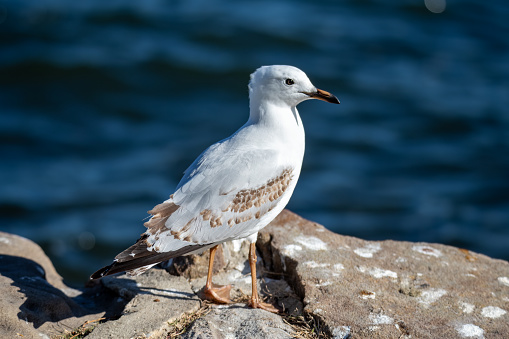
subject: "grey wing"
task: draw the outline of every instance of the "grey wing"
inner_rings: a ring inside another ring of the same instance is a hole
[[[176,192],[164,204],[169,204],[175,210],[166,218],[158,218],[157,211],[148,224],[147,229],[149,248],[159,252],[164,252],[192,244],[207,244],[221,242],[250,234],[249,230],[260,223],[260,219],[274,208],[290,185],[294,169],[279,163],[278,152],[270,150],[240,150],[236,149],[224,150],[225,144],[215,144],[212,149],[205,151],[187,171]],[[163,228],[160,220],[158,226],[154,227],[150,223],[156,223],[159,219],[165,219]]]

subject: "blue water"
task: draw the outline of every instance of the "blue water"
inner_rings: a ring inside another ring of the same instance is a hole
[[[509,260],[509,3],[505,0],[449,0],[443,13],[432,13],[422,1],[313,1],[309,0],[241,1],[129,1],[1,0],[0,9],[0,229],[27,237],[41,244],[68,282],[80,282],[140,236],[147,210],[168,197],[191,161],[207,146],[233,133],[248,117],[247,85],[249,74],[262,64],[291,64],[305,71],[317,87],[330,91],[342,101],[340,106],[314,101],[299,105],[307,136],[307,149],[300,181],[288,208],[339,233],[370,239],[390,239],[450,244]]]

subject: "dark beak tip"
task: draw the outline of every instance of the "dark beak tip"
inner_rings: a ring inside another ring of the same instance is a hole
[[[340,103],[339,99],[335,96],[331,94],[329,96],[323,97],[317,97],[317,98],[327,102],[329,103],[336,104],[340,104]]]
[[[335,95],[332,94],[326,91],[319,89],[317,89],[315,93],[309,94],[308,95],[313,98],[336,104],[340,104],[340,102]]]

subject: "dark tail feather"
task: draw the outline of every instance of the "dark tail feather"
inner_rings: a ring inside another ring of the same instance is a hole
[[[110,275],[136,269],[145,266],[158,263],[172,258],[174,257],[173,252],[167,253],[159,253],[155,252],[153,256],[147,256],[140,258],[134,258],[131,260],[123,262],[115,261],[111,264],[107,266],[102,268],[91,275],[90,279],[98,279]]]
[[[113,274],[136,269],[145,266],[154,264],[171,259],[172,258],[180,256],[204,247],[209,247],[212,245],[209,244],[205,245],[192,245],[186,246],[176,251],[162,253],[146,251],[142,254],[140,252],[138,257],[125,256],[121,256],[125,251],[118,255],[115,261],[110,265],[100,269],[91,275],[90,279],[92,280],[101,278]],[[122,259],[118,259],[120,255]]]

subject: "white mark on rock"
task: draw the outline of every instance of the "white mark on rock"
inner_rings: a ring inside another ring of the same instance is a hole
[[[324,242],[320,239],[316,237],[297,236],[294,240],[304,246],[308,249],[317,251],[320,250],[327,250],[327,246],[325,242]]]
[[[293,257],[297,252],[302,251],[302,247],[298,245],[292,244],[288,245],[286,245],[283,249],[282,253],[286,256]]]
[[[235,267],[236,270],[242,272],[245,268],[245,263],[238,263]]]
[[[1,237],[0,239],[0,243],[9,244],[10,244],[10,240],[7,238]]]
[[[232,240],[233,250],[235,252],[239,252],[241,249],[242,244],[244,241],[244,239],[238,239],[236,240]]]
[[[322,287],[331,285],[333,283],[330,281],[325,281],[325,282],[317,284],[315,284],[315,287]]]
[[[340,263],[336,264],[333,267],[334,272],[332,272],[332,274],[335,278],[336,277],[340,276],[340,272],[345,269],[344,265],[343,265]]]
[[[232,307],[226,304],[217,304],[213,306],[216,308],[220,308],[218,309],[227,308]]]
[[[350,337],[351,329],[349,326],[337,326],[339,327],[335,327],[332,332],[332,338],[335,339],[346,339]]]
[[[362,257],[367,258],[372,258],[374,253],[375,253],[381,250],[381,247],[380,243],[369,243],[371,244],[367,244],[365,247],[354,249],[354,253]]]
[[[430,289],[422,292],[418,299],[418,301],[422,304],[427,307],[432,303],[436,301],[446,294],[447,294],[447,291],[443,289]]]
[[[331,270],[328,268],[332,265],[328,263],[318,263],[314,261],[307,261],[302,264],[305,266],[312,269],[316,268],[325,269],[327,269],[323,271],[326,273],[331,273],[332,275],[334,277],[339,277],[340,273],[338,272],[343,271],[344,267],[343,265],[339,263],[334,265],[332,271],[332,272],[330,272]],[[320,286],[324,286],[326,285],[322,285]]]
[[[506,286],[509,286],[509,278],[507,277],[500,277],[496,280],[500,281],[498,282]]]
[[[476,307],[472,304],[464,302],[460,302],[459,305],[460,305],[460,309],[465,313],[469,314],[472,313],[475,308]]]
[[[456,325],[456,329],[460,336],[464,337],[468,337],[470,338],[475,337],[480,338],[484,338],[484,330],[478,326],[477,326],[473,324],[465,324],[457,326]]]
[[[507,313],[505,310],[498,307],[492,306],[487,306],[482,309],[481,314],[482,316],[494,319],[499,317],[502,316]]]
[[[359,266],[357,269],[361,272],[363,273],[367,273],[371,275],[376,278],[391,277],[389,278],[397,279],[397,273],[389,270],[385,270],[378,268],[368,268],[363,266]]]
[[[361,291],[360,295],[359,293],[360,298],[367,300],[368,299],[375,299],[376,295],[376,293],[374,292],[365,291]]]
[[[375,278],[390,277],[396,279],[398,278],[397,273],[389,270],[385,270],[378,268],[373,268],[370,272],[370,274],[374,276]]]
[[[372,324],[376,325],[387,324],[392,324],[394,321],[394,319],[388,316],[381,314],[373,314],[373,313],[369,315],[369,319],[371,323]]]
[[[398,257],[395,261],[397,263],[404,263],[408,260],[407,259],[402,257]]]
[[[314,314],[319,314],[323,313],[323,309],[319,308],[318,308],[314,310],[313,311]]]
[[[436,249],[429,246],[421,245],[416,245],[412,247],[412,251],[413,250],[422,254],[424,254],[430,256],[438,257],[442,256],[442,252],[441,251]]]
[[[325,268],[331,265],[326,263],[319,264],[314,261],[307,261],[302,264],[310,268]]]
[[[251,280],[251,278],[248,274],[247,276],[236,270],[232,270],[228,276],[228,280],[231,281],[239,282],[247,284],[249,284]]]
[[[465,275],[465,276],[470,277],[476,278],[476,276],[474,274],[468,273],[466,274]]]
[[[333,267],[333,268],[335,271],[339,271],[344,270],[345,266],[340,263],[336,264]]]

